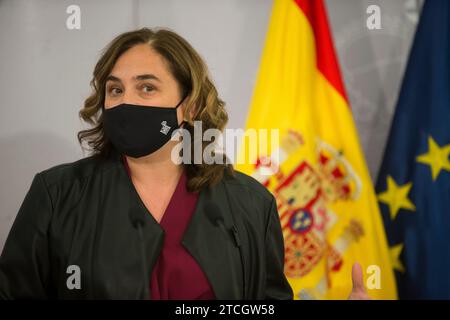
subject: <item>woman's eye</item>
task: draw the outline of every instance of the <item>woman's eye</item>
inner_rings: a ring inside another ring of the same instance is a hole
[[[144,92],[148,93],[154,90],[154,87],[153,86],[145,85],[144,85],[142,89],[143,89]]]
[[[121,93],[122,92],[120,88],[114,87],[110,87],[108,90],[108,92],[112,95],[117,95]]]

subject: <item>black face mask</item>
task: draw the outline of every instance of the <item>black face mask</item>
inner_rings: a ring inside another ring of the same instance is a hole
[[[183,122],[179,125],[177,118],[177,109],[181,104],[185,98],[185,96],[174,108],[170,108],[127,104],[121,104],[109,109],[103,108],[103,125],[105,133],[111,142],[118,151],[131,157],[137,158],[148,155],[159,149],[169,141],[173,132],[180,127]]]

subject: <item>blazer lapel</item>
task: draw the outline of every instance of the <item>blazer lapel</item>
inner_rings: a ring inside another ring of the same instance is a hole
[[[196,208],[183,236],[182,245],[186,248],[199,264],[207,277],[212,287],[217,299],[243,299],[243,271],[239,248],[236,247],[234,238],[231,229],[233,222],[230,210],[230,206],[226,196],[223,184],[221,183],[211,189],[206,189],[200,192]],[[211,207],[207,202],[213,202],[221,209],[224,220],[225,229],[216,225],[211,216]]]

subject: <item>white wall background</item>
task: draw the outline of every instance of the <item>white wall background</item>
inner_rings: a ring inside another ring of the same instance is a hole
[[[272,0],[107,0],[100,1],[76,0],[0,0],[0,217],[0,250],[35,173],[60,163],[74,161],[84,156],[77,142],[76,133],[84,127],[78,117],[78,112],[90,91],[89,82],[101,49],[119,33],[144,26],[155,27],[168,27],[184,36],[205,58],[222,98],[226,101],[230,117],[229,128],[243,128],[256,76],[272,6]],[[411,0],[326,0],[327,6],[343,75],[372,177],[376,176],[412,37],[416,26],[415,22],[421,1]],[[369,31],[366,27],[366,8],[371,4],[379,4],[382,14],[382,30]],[[81,7],[81,30],[68,30],[65,25],[67,17],[66,8],[73,3]]]

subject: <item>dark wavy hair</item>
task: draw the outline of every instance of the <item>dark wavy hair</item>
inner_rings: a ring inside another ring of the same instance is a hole
[[[79,113],[80,118],[90,124],[92,128],[80,131],[78,135],[78,140],[83,149],[88,149],[91,153],[107,159],[116,150],[105,134],[103,126],[103,119],[102,109],[104,105],[106,80],[117,60],[127,50],[139,44],[147,44],[162,56],[168,64],[170,71],[179,84],[184,96],[187,95],[185,113],[186,128],[191,132],[192,146],[194,141],[193,128],[193,121],[202,121],[202,130],[213,129],[223,130],[228,120],[225,104],[218,96],[217,90],[212,82],[206,65],[200,56],[186,40],[174,32],[166,29],[153,30],[148,28],[143,28],[121,34],[114,39],[104,50],[94,69],[91,85],[93,92],[85,101],[83,107]],[[185,164],[188,179],[187,188],[191,191],[198,191],[206,186],[210,187],[220,181],[225,174],[235,174],[232,165],[227,163],[225,155],[223,164]],[[192,109],[194,116],[190,117]],[[82,146],[84,141],[87,147]],[[206,147],[205,141],[202,149]]]

